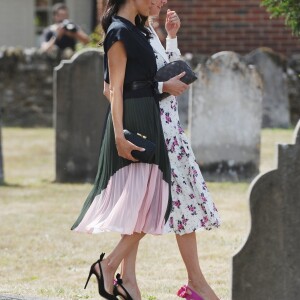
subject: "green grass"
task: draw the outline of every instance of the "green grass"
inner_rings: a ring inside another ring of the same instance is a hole
[[[91,188],[90,184],[54,184],[54,131],[50,129],[33,129],[3,128],[4,163],[6,184],[0,188],[0,294],[15,294],[46,297],[61,299],[99,299],[95,284],[91,284],[87,290],[82,289],[91,263],[98,257],[100,251],[109,252],[120,238],[117,234],[107,233],[96,235],[77,234],[70,231],[70,227],[77,216],[83,202]],[[250,219],[248,208],[248,183],[207,183],[210,189],[221,215],[223,223],[220,229],[208,232],[197,233],[199,257],[203,271],[208,280],[223,300],[228,300],[230,296],[231,264],[231,257],[243,244],[249,231]],[[173,234],[158,237],[148,236],[142,240],[139,252],[137,270],[139,282],[143,295],[143,299],[152,300],[179,299],[175,295],[176,291],[186,280],[185,270],[179,254]],[[292,130],[281,130],[262,130],[261,171],[265,172],[275,167],[276,143],[292,143]]]

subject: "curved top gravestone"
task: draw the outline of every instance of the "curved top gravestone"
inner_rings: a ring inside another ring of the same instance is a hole
[[[54,70],[54,104],[56,139],[56,181],[61,182],[78,182],[93,181],[96,175],[98,159],[103,128],[109,103],[103,94],[103,54],[98,50],[92,49],[88,49],[80,52],[73,56],[72,60],[65,60]]]
[[[253,179],[258,172],[260,153],[260,140],[262,105],[262,89],[260,76],[253,67],[248,66],[235,52],[224,51],[213,55],[205,64],[200,65],[197,70],[198,80],[194,82],[191,91],[189,111],[189,130],[192,147],[202,172],[207,180],[228,180],[232,181]]]
[[[262,78],[263,84],[263,107],[262,126],[272,128],[276,127],[287,128],[290,126],[290,119],[289,100],[286,69],[287,67],[287,60],[281,55],[268,48],[258,48],[245,56],[245,60],[249,63],[255,65]]]
[[[252,221],[251,229],[247,240],[245,244],[242,248],[233,258],[233,267],[232,300],[264,300],[268,299],[277,300],[300,300],[300,184],[300,120],[295,130],[295,144],[287,145],[279,145],[278,150],[278,168],[256,178],[252,185],[250,193],[250,209]]]

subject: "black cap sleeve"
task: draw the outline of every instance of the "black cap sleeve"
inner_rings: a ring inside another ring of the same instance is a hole
[[[131,37],[130,32],[127,28],[123,27],[110,28],[105,38],[103,46],[104,46],[104,50],[106,54],[114,43],[118,41],[120,41],[123,43],[128,57],[131,52],[130,49],[130,43]]]

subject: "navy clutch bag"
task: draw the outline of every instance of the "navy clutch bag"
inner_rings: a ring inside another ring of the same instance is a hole
[[[190,84],[194,82],[197,78],[196,74],[193,71],[187,63],[181,60],[177,60],[167,64],[163,67],[158,70],[154,78],[156,82],[164,82],[178,75],[183,72],[186,72],[185,76],[183,76],[180,80],[186,84]],[[171,95],[168,93],[163,93],[159,95],[160,100],[161,100]]]
[[[138,133],[133,133],[128,130],[124,129],[123,131],[126,139],[135,145],[139,147],[141,147],[145,149],[143,152],[135,150],[132,151],[132,156],[141,162],[148,163],[153,159],[155,152],[156,144],[150,141],[144,136]]]

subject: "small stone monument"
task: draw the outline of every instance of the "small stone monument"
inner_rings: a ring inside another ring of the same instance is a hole
[[[288,128],[290,125],[290,114],[288,88],[287,73],[287,62],[285,58],[268,48],[259,48],[245,56],[247,63],[255,65],[262,78],[263,84],[263,108],[262,127],[275,128]]]
[[[252,223],[251,229],[247,240],[245,244],[242,248],[233,258],[232,300],[265,300],[269,299],[276,300],[296,300],[300,299],[300,187],[300,120],[295,131],[295,144],[287,145],[279,145],[278,150],[278,165],[276,169],[259,176],[253,181],[250,191],[250,208]]]
[[[200,65],[197,71],[198,80],[194,82],[191,88],[189,111],[189,135],[196,159],[206,180],[219,181],[227,180],[231,181],[246,180],[252,179],[258,174],[260,154],[260,141],[262,106],[262,93],[261,80],[255,69],[246,65],[235,52],[220,52],[211,57],[206,63]]]
[[[62,61],[60,65],[54,70],[54,89],[56,144],[56,182],[80,182],[93,181],[96,175],[101,141],[103,128],[109,104],[103,93],[103,56],[100,51],[92,49],[88,49],[74,55],[72,59],[67,61]]]

